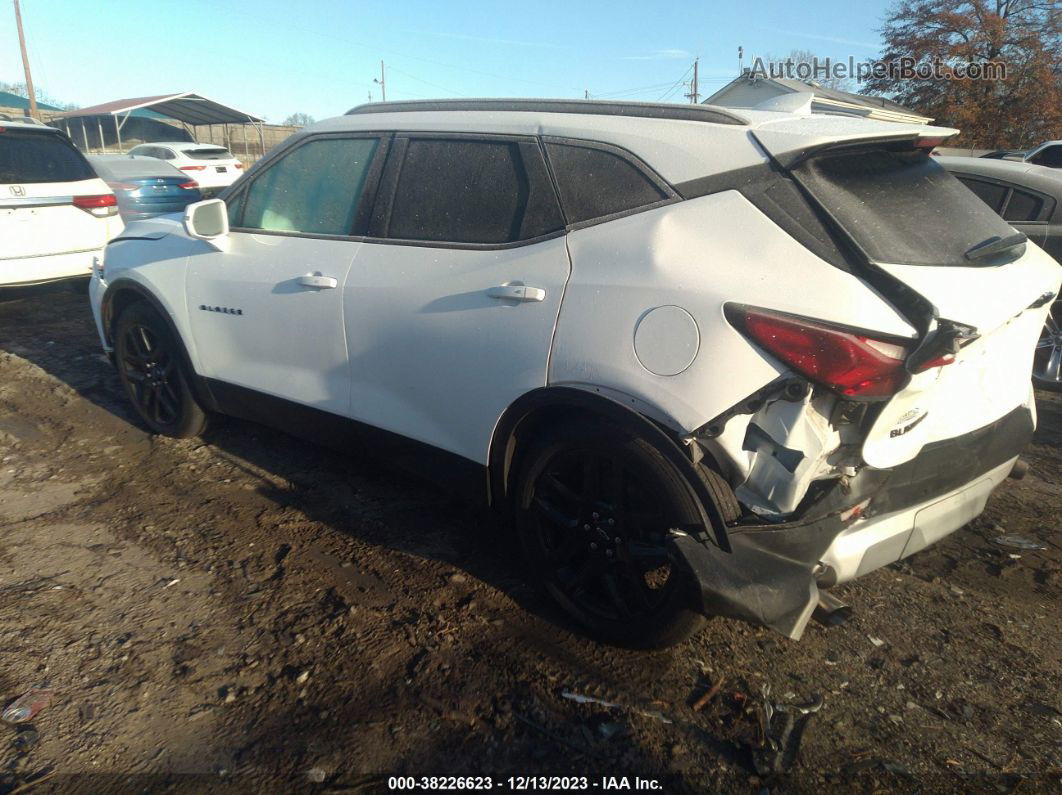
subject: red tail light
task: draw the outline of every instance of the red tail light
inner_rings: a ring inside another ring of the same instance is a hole
[[[185,171],[201,171],[206,169],[206,166],[200,165],[191,165],[189,166],[183,166],[179,167],[180,170]]]
[[[141,185],[132,183],[112,182],[108,181],[107,184],[113,191],[122,190],[137,190],[141,188]]]
[[[112,216],[118,213],[117,204],[117,200],[114,194],[103,194],[105,195],[79,196],[73,198],[73,205],[97,217],[107,217]]]
[[[901,343],[866,336],[856,331],[798,317],[747,307],[727,306],[727,317],[750,339],[804,376],[847,397],[860,398],[874,398],[891,396],[901,389],[906,379],[904,363],[908,348]]]
[[[241,170],[244,168],[244,164],[241,163],[243,162],[237,162],[233,165],[236,169]]]
[[[188,190],[198,189],[199,185],[197,181],[193,180],[188,180],[179,184],[180,188]]]

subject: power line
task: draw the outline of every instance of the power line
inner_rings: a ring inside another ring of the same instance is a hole
[[[673,94],[683,82],[693,69],[693,64],[691,64],[678,80],[672,85],[670,89],[663,94],[657,101],[659,102],[663,102]]]
[[[390,68],[392,72],[396,72],[416,81],[441,90],[458,97],[466,97],[467,95],[441,85],[428,81],[422,79],[410,73],[393,66]]]

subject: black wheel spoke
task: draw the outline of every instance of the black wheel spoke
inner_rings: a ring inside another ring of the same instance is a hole
[[[595,504],[600,500],[602,487],[601,468],[601,459],[593,455],[584,455],[582,464],[583,482],[583,501],[588,505]]]
[[[619,580],[618,576],[612,572],[608,572],[602,578],[605,592],[608,596],[609,600],[621,619],[630,619],[632,612],[625,590]]]

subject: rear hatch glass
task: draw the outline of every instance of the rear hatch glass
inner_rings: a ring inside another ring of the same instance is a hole
[[[26,184],[56,182],[73,182],[92,178],[96,176],[86,159],[64,138],[53,132],[19,131],[8,129],[0,133],[0,184]]]
[[[975,264],[965,257],[967,253],[994,236],[1006,240],[1016,233],[1012,228],[927,154],[921,151],[892,151],[880,148],[844,150],[811,158],[794,169],[793,174],[874,262],[907,265],[948,266],[969,266]]]
[[[233,155],[225,148],[215,147],[205,148],[189,149],[182,150],[184,154],[193,159],[200,160],[212,160],[233,159]]]

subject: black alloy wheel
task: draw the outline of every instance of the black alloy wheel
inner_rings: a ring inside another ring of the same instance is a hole
[[[595,426],[560,431],[530,452],[522,474],[516,520],[522,551],[548,593],[594,635],[625,646],[650,647],[673,645],[694,633],[705,621],[695,610],[696,584],[688,570],[673,558],[667,540],[672,529],[689,523],[697,514],[691,493],[672,466],[648,443],[612,427]]]
[[[1062,301],[1055,301],[1050,309],[1036,347],[1034,356],[1033,381],[1038,388],[1062,392]]]
[[[206,416],[189,387],[177,345],[159,315],[146,304],[136,303],[126,308],[118,319],[115,336],[115,355],[120,377],[128,397],[142,420],[156,433],[181,438],[198,435],[205,428]]]

